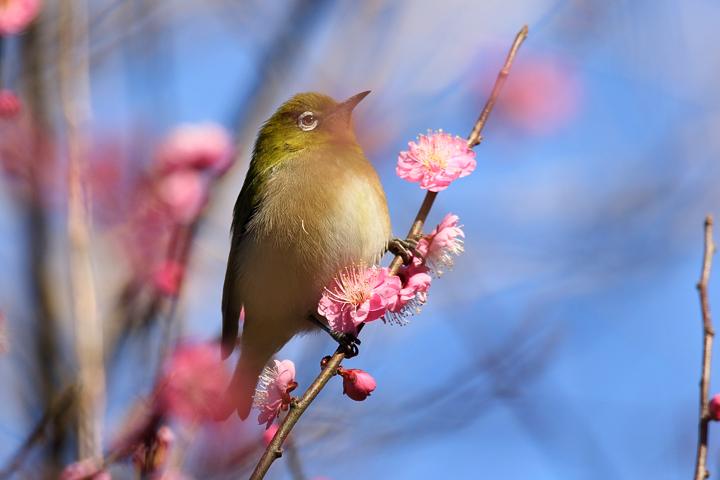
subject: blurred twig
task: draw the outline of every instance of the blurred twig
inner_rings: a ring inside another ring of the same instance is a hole
[[[704,252],[700,279],[697,285],[701,305],[703,329],[703,350],[700,386],[700,404],[698,444],[694,480],[702,480],[710,476],[707,468],[708,426],[710,419],[708,404],[711,367],[712,347],[714,334],[708,297],[708,285],[712,264],[712,258],[715,251],[715,245],[713,239],[713,217],[709,214],[705,220],[705,229]]]
[[[0,472],[0,479],[10,478],[21,466],[27,456],[35,445],[45,437],[48,427],[64,414],[71,406],[75,397],[76,391],[75,386],[69,386],[56,398],[50,403],[48,408],[19,448],[17,452],[12,456],[5,467]]]
[[[338,348],[326,364],[321,372],[296,403],[294,403],[256,466],[250,480],[259,480],[263,478],[274,461],[282,455],[282,445],[298,420],[328,382],[336,373],[345,356],[341,348]],[[490,114],[518,50],[528,33],[528,29],[525,25],[516,36],[503,67],[499,73],[490,96],[485,105],[468,138],[468,146],[472,147],[478,144],[481,139],[481,133]],[[437,192],[428,192],[424,199],[408,234],[409,239],[422,232],[422,228],[436,198]],[[389,269],[391,275],[396,274],[402,264],[402,259],[399,255],[392,260]]]

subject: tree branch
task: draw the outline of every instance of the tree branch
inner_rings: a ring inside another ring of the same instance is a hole
[[[321,372],[296,403],[292,404],[287,415],[257,464],[249,480],[259,480],[263,479],[273,462],[282,455],[282,445],[293,428],[303,414],[332,377],[337,374],[337,370],[344,358],[342,351],[339,347],[324,365]],[[490,96],[487,101],[468,138],[468,146],[472,148],[480,143],[482,138],[481,133],[498,97],[504,83],[507,77],[515,56],[520,46],[527,36],[529,27],[524,26],[517,34],[503,66],[498,75]],[[438,192],[427,192],[408,234],[409,238],[420,234]],[[392,261],[389,268],[391,274],[396,274],[402,264],[402,257],[396,256]],[[358,327],[358,334],[363,325]]]
[[[709,399],[709,388],[711,369],[712,346],[714,334],[708,297],[708,285],[712,264],[712,258],[715,251],[715,245],[713,239],[713,217],[709,214],[705,220],[705,229],[704,252],[700,279],[697,285],[701,305],[703,328],[703,349],[700,385],[700,405],[698,443],[694,480],[703,480],[710,476],[707,467],[708,429],[710,418],[708,405]]]

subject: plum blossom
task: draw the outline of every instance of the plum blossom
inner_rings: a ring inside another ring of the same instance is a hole
[[[720,394],[715,394],[711,399],[709,403],[709,414],[711,419],[716,421],[720,421]]]
[[[22,106],[21,101],[13,91],[5,89],[1,89],[0,92],[0,118],[8,119],[15,117],[20,113]]]
[[[318,313],[327,319],[330,327],[336,331],[347,333],[356,333],[358,325],[379,319],[386,313],[388,306],[392,304],[400,291],[402,286],[399,276],[390,275],[387,268],[374,266],[354,265],[343,270],[333,281],[332,285],[325,290],[318,304]]]
[[[157,290],[164,295],[169,296],[176,296],[179,292],[184,274],[184,267],[180,262],[169,260],[163,263],[157,268],[153,274],[152,279],[154,285]]]
[[[403,151],[399,154],[396,172],[400,177],[411,182],[419,182],[421,188],[434,192],[438,192],[447,188],[452,181],[470,174],[476,168],[475,152],[468,147],[466,140],[440,131],[436,132],[428,131],[428,135],[420,135],[417,142],[408,142],[409,150]]]
[[[0,2],[0,35],[10,35],[19,33],[23,30],[33,21],[40,11],[41,5],[40,0],[4,0]]]
[[[221,126],[210,122],[195,124],[186,124],[176,127],[167,137],[158,150],[157,155],[158,164],[162,170],[171,171],[182,169],[190,169],[208,171],[215,175],[221,175],[232,165],[233,155],[233,149],[230,134]]]
[[[157,192],[160,200],[165,207],[169,216],[179,224],[189,225],[198,217],[208,200],[208,189],[207,182],[196,172],[189,170],[184,170],[170,173],[159,179],[157,185]]]
[[[358,401],[363,401],[376,389],[376,381],[370,374],[360,369],[347,369],[339,368],[337,373],[343,377],[343,393],[352,399]]]
[[[388,322],[402,325],[406,324],[408,316],[418,313],[427,300],[427,294],[430,287],[432,278],[429,273],[429,269],[416,258],[411,264],[401,267],[397,275],[401,280],[402,287],[388,307],[388,313],[385,318]]]
[[[65,467],[59,476],[59,480],[111,480],[110,474],[100,466],[96,460],[88,458],[71,464]]]
[[[253,406],[260,410],[258,417],[259,424],[266,423],[266,429],[270,428],[273,421],[278,415],[281,410],[287,410],[292,400],[290,394],[297,386],[295,379],[295,366],[293,362],[289,360],[278,361],[274,360],[272,365],[266,366],[260,377],[253,401]]]
[[[416,250],[423,256],[424,262],[432,273],[439,278],[445,271],[451,269],[454,264],[454,258],[464,251],[464,244],[463,239],[465,235],[459,223],[459,219],[457,215],[448,213],[432,232],[421,239],[418,243]]]
[[[218,411],[222,406],[218,399],[222,397],[230,379],[227,371],[220,360],[220,348],[216,343],[183,344],[175,349],[164,367],[163,374],[156,388],[155,399],[157,411],[174,415],[188,421],[198,421],[209,420],[217,416]]]

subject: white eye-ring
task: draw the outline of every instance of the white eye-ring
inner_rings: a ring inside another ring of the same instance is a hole
[[[315,116],[312,111],[306,111],[299,115],[297,122],[299,128],[304,131],[308,131],[312,130],[316,128],[318,124],[318,120]]]

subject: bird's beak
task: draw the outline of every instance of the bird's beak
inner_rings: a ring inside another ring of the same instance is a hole
[[[348,113],[352,112],[352,111],[360,101],[364,99],[367,95],[371,93],[371,91],[367,91],[361,92],[349,98],[343,102],[338,105],[338,109]]]

